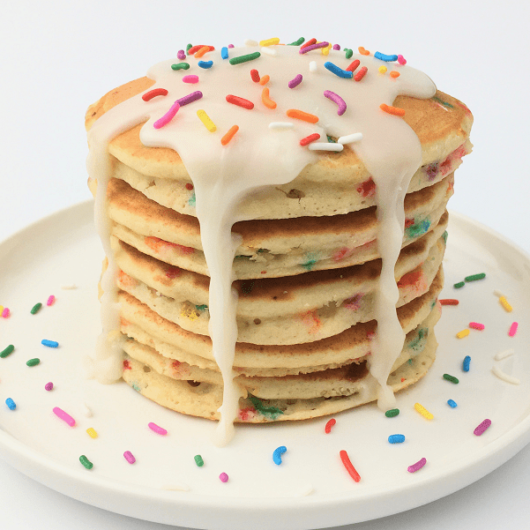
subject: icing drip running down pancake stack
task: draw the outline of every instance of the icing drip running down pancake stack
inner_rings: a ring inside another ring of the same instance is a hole
[[[437,344],[433,329],[441,314],[437,298],[443,286],[443,259],[448,218],[446,203],[452,194],[454,172],[471,148],[468,138],[472,122],[471,112],[460,101],[438,91],[428,76],[406,65],[403,57],[365,52],[358,55],[325,42],[280,44],[277,38],[253,46],[233,47],[190,46],[176,58],[154,65],[146,76],[111,91],[88,109],[86,121],[90,151],[88,162],[89,184],[95,196],[96,223],[107,255],[101,285],[103,331],[88,367],[101,383],[123,379],[145,397],[181,413],[219,420],[214,441],[222,446],[233,436],[233,423],[299,420],[330,414],[376,400],[383,410],[394,407],[394,393],[421,379],[434,361]]]

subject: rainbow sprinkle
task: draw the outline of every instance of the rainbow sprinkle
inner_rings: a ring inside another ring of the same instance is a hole
[[[55,303],[56,299],[54,295],[50,295],[47,301],[47,306],[51,306]]]
[[[363,134],[361,133],[352,133],[352,134],[340,137],[339,137],[337,142],[344,145],[347,144],[359,141],[363,139]]]
[[[259,42],[259,45],[265,47],[273,45],[276,45],[280,43],[280,39],[278,38],[272,38],[264,40],[263,40]]]
[[[229,58],[229,54],[228,49],[227,47],[222,47],[221,52],[221,56],[223,60],[225,60]]]
[[[124,457],[129,464],[133,464],[137,461],[136,460],[133,454],[129,451],[125,451],[123,454]]]
[[[212,67],[213,65],[213,61],[209,60],[211,61],[199,61],[198,64],[199,67],[204,69],[208,69]]]
[[[447,404],[452,408],[456,408],[457,406],[457,404],[454,400],[450,399],[447,402]]]
[[[474,433],[476,436],[480,436],[490,427],[492,423],[490,419],[486,419],[475,428]]]
[[[360,475],[352,464],[349,457],[347,452],[345,450],[341,450],[339,454],[343,464],[346,469],[352,478],[355,482],[359,482],[361,479]]]
[[[260,82],[260,76],[258,70],[254,69],[251,69],[250,71],[250,75],[253,82],[258,83]]]
[[[345,70],[342,69],[333,63],[329,61],[327,61],[324,65],[325,68],[331,72],[339,77],[347,79],[349,79],[353,77],[353,72]]]
[[[99,438],[98,437],[98,433],[92,428],[88,428],[86,431],[89,436],[93,439]]]
[[[91,470],[93,467],[93,463],[90,461],[88,459],[85,455],[81,455],[79,458],[79,460],[84,467],[89,470]]]
[[[449,374],[443,374],[443,379],[444,379],[448,381],[453,383],[454,384],[458,384],[459,382],[459,380],[455,377]]]
[[[181,107],[191,103],[203,97],[203,95],[201,91],[195,91],[197,92],[190,93],[190,94],[179,99],[177,101]]]
[[[425,466],[426,462],[426,458],[423,458],[419,460],[419,461],[412,465],[407,468],[407,469],[409,473],[414,473],[416,472]]]
[[[44,338],[41,342],[42,345],[53,348],[58,348],[59,344],[58,342],[45,339]]]
[[[195,84],[198,83],[199,79],[200,78],[196,75],[187,75],[182,78],[182,80],[183,82],[191,84]]]
[[[209,117],[205,111],[201,109],[197,111],[197,115],[209,132],[215,132],[217,129],[216,125],[213,122]]]
[[[36,366],[41,363],[39,358],[34,358],[29,360],[26,363],[27,366],[30,367]]]
[[[467,282],[471,282],[483,279],[487,276],[486,275],[485,273],[479,273],[477,274],[471,275],[464,278],[464,280],[467,284]]]
[[[470,334],[470,330],[468,329],[464,329],[456,334],[456,336],[459,340],[460,339],[467,337]]]
[[[361,81],[367,73],[368,69],[367,67],[363,67],[355,74],[354,79],[357,82]]]
[[[53,390],[54,386],[53,382],[49,382],[47,383],[46,383],[45,387],[44,387],[46,391],[50,391]]]
[[[500,296],[499,299],[499,301],[504,309],[508,312],[512,312],[513,308],[508,302],[505,296]]]
[[[314,133],[305,137],[300,140],[300,144],[301,146],[305,146],[321,138],[319,133]]]
[[[466,356],[463,361],[463,368],[462,368],[464,372],[469,372],[470,368],[471,357],[470,356]]]
[[[470,328],[481,331],[485,329],[485,325],[481,323],[475,322],[470,322],[469,325]]]
[[[340,96],[333,92],[328,90],[324,91],[324,96],[329,99],[336,103],[338,107],[337,113],[340,117],[341,116],[346,112],[347,106],[345,102]]]
[[[518,322],[513,322],[510,327],[508,334],[508,336],[512,337],[515,336],[516,333],[518,328]]]
[[[276,448],[273,453],[273,460],[276,465],[281,465],[282,463],[282,456],[287,450],[288,449],[284,446],[279,446],[281,447]]]
[[[226,134],[222,137],[221,142],[223,146],[227,145],[232,139],[239,129],[238,125],[233,125]]]
[[[180,108],[180,105],[178,101],[176,101],[165,114],[159,119],[154,122],[152,126],[156,129],[160,129],[169,123],[177,113]]]
[[[301,83],[303,79],[303,77],[301,74],[297,74],[293,79],[288,82],[288,87],[291,89],[293,89]]]
[[[286,111],[286,115],[291,118],[297,119],[311,123],[316,123],[320,120],[319,119],[318,117],[312,114],[307,113],[297,109],[290,109]]]
[[[7,398],[5,402],[9,409],[12,410],[12,411],[16,409],[16,404],[13,400],[12,398]]]
[[[332,433],[331,432],[332,427],[336,424],[336,420],[333,418],[326,423],[324,431],[325,431],[326,434]]]
[[[151,421],[148,425],[149,428],[156,433],[160,435],[166,435],[168,431],[152,422]]]
[[[261,56],[260,52],[255,52],[253,53],[236,57],[229,59],[229,63],[232,65],[235,65],[254,60],[260,57]]]
[[[174,71],[177,71],[182,69],[184,70],[188,70],[190,67],[191,66],[187,63],[183,62],[180,63],[172,64],[171,67]]]
[[[389,55],[383,54],[377,51],[374,55],[375,58],[386,62],[393,62],[398,60],[398,55]]]
[[[246,109],[251,110],[254,108],[254,103],[246,99],[237,96],[231,95],[227,95],[226,97],[226,101],[230,103]]]
[[[229,476],[224,472],[223,472],[219,475],[219,479],[224,483],[228,482],[229,478]]]
[[[431,421],[434,417],[432,413],[431,413],[420,404],[416,403],[413,408],[425,418]]]
[[[400,411],[400,410],[396,408],[397,409],[391,409],[385,412],[385,416],[390,418],[391,417],[395,417],[399,415]]]
[[[58,407],[54,407],[53,410],[54,414],[69,425],[71,427],[75,426],[76,423],[74,419],[68,414],[64,411]]]
[[[15,348],[14,345],[8,345],[5,349],[0,352],[0,358],[5,358],[9,356],[13,352]]]
[[[169,93],[166,89],[160,88],[156,88],[158,89],[153,89],[147,92],[142,95],[142,100],[147,102],[148,101],[149,101],[155,97],[160,96],[165,96]]]
[[[42,303],[38,303],[34,305],[30,311],[31,314],[34,315],[42,308]]]
[[[404,443],[405,441],[405,435],[399,434],[393,434],[388,437],[388,442],[391,444],[395,444]]]
[[[194,458],[195,462],[198,467],[202,467],[204,464],[204,463],[203,459],[201,455],[195,455]]]
[[[179,50],[177,53],[177,58],[180,60],[184,60],[186,57],[186,52],[185,54],[184,50]]]
[[[316,49],[324,48],[329,46],[328,42],[324,41],[324,42],[317,43],[309,45],[304,45],[299,51],[300,54],[304,54]]]

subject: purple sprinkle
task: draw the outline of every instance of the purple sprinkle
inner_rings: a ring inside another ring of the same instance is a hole
[[[186,54],[185,54],[184,50],[179,50],[177,54],[178,59],[180,60],[184,60],[186,58]]]
[[[219,479],[224,483],[226,483],[227,482],[229,478],[227,474],[224,472],[223,472],[219,475]]]
[[[299,52],[300,54],[304,54],[315,49],[323,48],[329,46],[329,43],[324,41],[324,42],[317,43],[300,49]]]
[[[300,74],[297,74],[292,80],[288,82],[288,87],[291,89],[295,88],[297,86],[302,82],[303,78],[304,77]]]
[[[229,44],[228,47],[229,48],[234,48],[234,45],[233,44]]]
[[[130,451],[126,451],[123,455],[129,464],[134,464],[136,461],[135,457],[134,457]]]
[[[341,49],[340,45],[336,44],[333,45],[333,50],[339,50]]]
[[[492,423],[490,419],[485,419],[484,421],[475,428],[474,433],[476,436],[480,436],[490,427],[491,423]]]
[[[181,107],[202,98],[203,96],[202,92],[201,91],[197,91],[183,97],[178,100],[177,101]]]
[[[45,390],[47,391],[51,391],[52,390],[54,386],[52,382],[48,382],[45,386]]]
[[[426,458],[423,458],[416,463],[408,467],[408,472],[413,473],[414,473],[420,469],[425,466],[426,462]]]
[[[333,101],[338,105],[338,109],[337,113],[339,116],[343,115],[347,108],[347,106],[343,99],[335,93],[331,91],[327,90],[325,91],[324,92],[324,96]]]

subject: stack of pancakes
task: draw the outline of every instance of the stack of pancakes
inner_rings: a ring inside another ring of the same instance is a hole
[[[367,364],[377,324],[374,320],[374,299],[381,267],[377,244],[377,224],[374,181],[355,153],[347,147],[341,152],[320,154],[317,163],[307,166],[291,184],[264,189],[245,200],[240,208],[254,220],[236,223],[231,230],[240,240],[233,266],[234,287],[239,296],[237,312],[238,339],[233,368],[235,381],[241,393],[238,421],[261,422],[311,418],[344,410],[376,399],[376,387],[369,383]],[[107,189],[108,215],[111,221],[111,245],[119,272],[117,277],[125,355],[123,379],[137,391],[161,405],[186,414],[218,420],[224,387],[208,333],[209,274],[202,249],[193,184],[178,153],[166,148],[149,148],[139,141],[140,124],[114,138],[108,147],[112,160],[112,176]],[[402,250],[394,272],[400,295],[396,311],[407,338],[388,382],[395,392],[421,379],[433,362],[437,345],[433,329],[441,314],[437,298],[443,286],[443,264],[448,216],[445,205],[452,194],[454,172],[471,148],[468,138],[473,116],[461,102],[438,91],[435,97],[425,100],[398,96],[395,105],[406,110],[405,120],[419,136],[424,160],[412,179],[405,202],[405,229]],[[154,82],[145,77],[113,90],[88,109],[86,122],[87,130],[104,113],[121,102],[148,89]]]

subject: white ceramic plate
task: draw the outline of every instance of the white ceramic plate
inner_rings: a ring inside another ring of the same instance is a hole
[[[151,521],[193,528],[224,529],[310,529],[335,526],[377,518],[420,506],[467,486],[501,465],[530,441],[530,367],[528,322],[530,318],[530,257],[490,230],[454,212],[451,216],[443,298],[459,298],[460,306],[446,308],[436,332],[440,345],[436,362],[424,380],[398,396],[399,417],[388,419],[373,405],[336,415],[337,422],[330,434],[323,433],[327,418],[291,425],[240,426],[231,446],[218,450],[210,442],[215,424],[204,420],[180,416],[144,399],[124,383],[104,386],[84,378],[80,360],[91,351],[100,328],[96,287],[103,255],[92,224],[91,203],[87,202],[60,212],[33,225],[0,244],[0,304],[10,308],[12,317],[0,320],[0,350],[13,343],[16,352],[0,361],[0,455],[23,473],[68,496],[114,512]],[[363,480],[357,484],[348,476],[339,458],[339,450],[346,449]],[[497,379],[490,371],[494,364],[521,380],[518,387]],[[452,284],[476,272],[486,272],[487,278],[455,291]],[[454,335],[474,320],[487,326],[459,341]],[[72,428],[52,414],[53,407],[60,407],[77,420]],[[515,311],[504,312],[492,290],[503,290]],[[288,447],[281,466],[274,465],[271,453],[280,445]],[[487,417],[493,424],[481,437],[474,436],[473,429]],[[429,422],[412,408],[418,401],[435,415]],[[428,465],[413,475],[407,472],[407,467],[425,456]],[[495,363],[495,353],[513,347],[516,355]],[[152,421],[168,430],[168,436],[158,436],[146,426]],[[398,433],[406,435],[405,444],[390,445],[387,436]],[[462,373],[462,360],[467,354],[472,357],[470,373]],[[516,337],[508,338],[509,325],[516,319],[520,324]],[[42,338],[60,342],[58,350],[40,345]],[[84,454],[95,464],[90,472],[78,460]],[[460,378],[458,386],[441,378],[444,372]],[[131,466],[122,456],[130,450],[138,461]],[[13,412],[3,403],[10,396],[18,406]],[[193,457],[200,453],[206,465],[197,468]],[[35,316],[29,311],[39,301],[45,305]],[[39,357],[40,365],[28,368],[26,360]],[[92,426],[100,436],[93,440],[85,431]],[[218,480],[221,471],[230,475],[227,484]],[[52,307],[45,306],[50,294],[58,298]],[[91,418],[84,415],[84,403],[94,412]],[[448,398],[459,403],[455,410],[446,405]],[[56,385],[49,393],[43,388],[50,380]],[[76,290],[60,289],[74,282]]]

